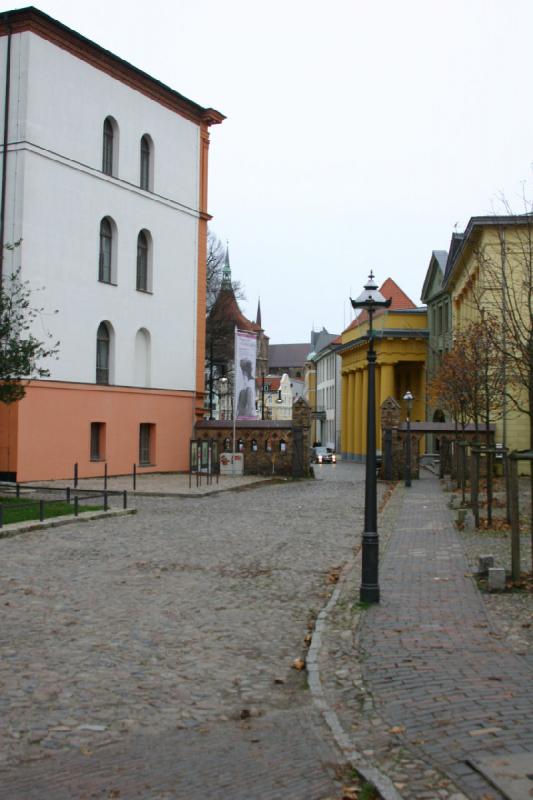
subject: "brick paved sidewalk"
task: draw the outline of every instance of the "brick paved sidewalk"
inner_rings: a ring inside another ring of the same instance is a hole
[[[399,488],[391,502],[395,526],[382,559],[380,577],[381,603],[367,610],[359,630],[359,645],[364,653],[363,676],[381,716],[392,726],[397,726],[405,743],[446,773],[471,798],[500,798],[498,792],[467,764],[467,760],[533,751],[533,672],[525,659],[509,651],[488,616],[483,602],[469,573],[463,550],[437,479],[425,477],[414,482],[411,489]]]

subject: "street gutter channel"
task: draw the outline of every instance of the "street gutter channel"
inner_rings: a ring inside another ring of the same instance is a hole
[[[344,586],[350,576],[361,562],[361,544],[351,560],[344,567],[334,590],[327,603],[317,616],[306,660],[306,667],[308,675],[308,683],[315,705],[320,712],[331,732],[337,745],[350,766],[365,780],[371,783],[376,789],[384,800],[404,800],[393,785],[391,779],[370,763],[357,751],[343,727],[336,713],[330,706],[327,701],[320,678],[319,657],[322,644],[322,637],[326,629],[328,616],[336,606]],[[387,499],[387,503],[394,493],[393,491]]]

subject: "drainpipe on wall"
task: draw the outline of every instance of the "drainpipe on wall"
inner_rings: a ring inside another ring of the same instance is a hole
[[[2,179],[0,209],[0,287],[2,286],[3,276],[5,225],[6,192],[7,170],[7,155],[8,139],[9,117],[10,82],[11,52],[11,44],[12,32],[8,12],[4,17],[8,32],[7,50],[6,59],[6,70],[4,122],[3,151],[2,162]]]

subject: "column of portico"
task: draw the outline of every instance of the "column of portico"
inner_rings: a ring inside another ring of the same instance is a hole
[[[355,420],[354,439],[354,453],[360,456],[362,451],[361,420],[361,411],[363,403],[362,391],[363,375],[363,370],[357,369],[355,376],[355,412],[354,416]]]
[[[348,377],[348,415],[347,428],[348,432],[346,452],[350,458],[353,457],[354,448],[353,447],[354,432],[355,412],[355,373],[351,371]]]
[[[381,369],[379,364],[376,364],[375,377],[375,411],[374,416],[376,429],[375,434],[376,450],[381,450],[381,430],[380,413],[381,381]]]
[[[390,396],[394,398],[395,391],[394,382],[394,365],[385,363],[381,365],[381,379],[380,402],[380,406]]]
[[[347,452],[348,448],[347,444],[348,426],[347,422],[348,420],[348,374],[342,374],[342,388],[341,411],[342,416],[341,425],[341,451],[343,454]]]
[[[360,419],[361,419],[361,447],[360,452],[366,460],[367,446],[367,422],[368,416],[367,412],[368,400],[368,370],[366,367],[362,372],[362,399]]]
[[[390,396],[394,397],[394,367],[392,364],[382,363],[380,366],[380,374],[379,393],[377,393],[377,411],[376,416],[378,428],[377,435],[378,448],[382,449],[383,445],[382,440],[381,417],[381,406],[386,399]]]

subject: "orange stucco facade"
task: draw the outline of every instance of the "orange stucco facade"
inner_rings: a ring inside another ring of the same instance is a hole
[[[189,440],[195,415],[195,395],[191,392],[41,381],[34,381],[28,385],[25,398],[12,406],[0,405],[0,473],[15,475],[18,481],[62,479],[73,476],[74,463],[78,463],[79,477],[102,476],[106,461],[110,475],[131,473],[134,462],[140,471],[184,471],[188,469]],[[139,466],[139,428],[142,423],[153,425],[152,459],[149,466]],[[100,460],[91,461],[91,422],[104,423],[105,433]]]

